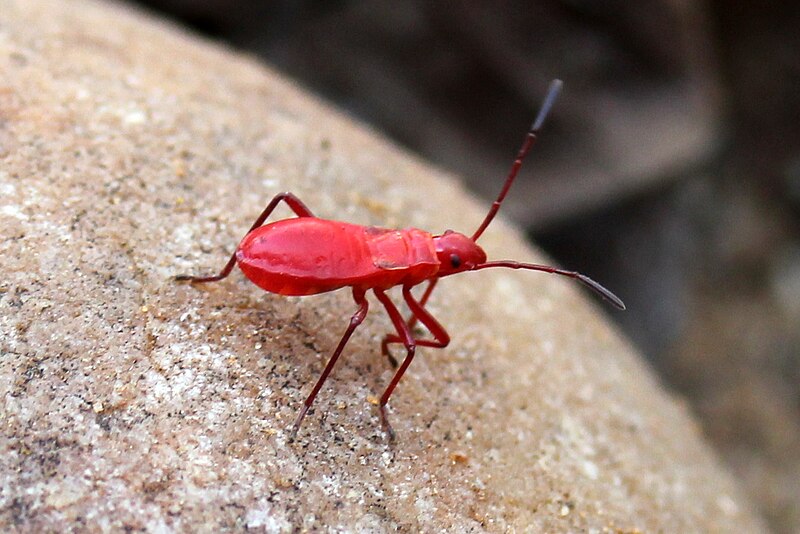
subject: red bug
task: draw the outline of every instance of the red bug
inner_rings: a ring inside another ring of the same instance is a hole
[[[247,278],[266,291],[289,296],[306,296],[351,286],[358,307],[339,343],[293,424],[292,436],[296,435],[302,421],[354,331],[367,315],[368,303],[365,294],[371,289],[386,310],[396,330],[396,334],[387,334],[382,341],[382,351],[397,371],[380,399],[379,410],[382,427],[392,440],[394,433],[387,419],[386,406],[398,383],[414,357],[417,346],[444,348],[450,341],[448,333],[425,308],[438,280],[451,274],[496,267],[542,271],[577,279],[621,310],[625,308],[623,302],[611,292],[585,275],[548,266],[506,260],[489,262],[485,253],[476,242],[496,215],[561,88],[561,80],[554,80],[540,110],[512,166],[503,188],[481,224],[471,237],[449,230],[438,236],[415,228],[398,230],[364,226],[318,218],[293,194],[286,192],[275,196],[254,223],[220,273],[214,276],[199,277],[180,275],[175,280],[197,283],[218,281],[228,276],[237,262]],[[403,298],[412,313],[406,321],[384,291],[398,285],[402,286]],[[262,225],[281,200],[287,204],[298,217]],[[399,366],[389,350],[389,344],[403,344],[408,354]],[[415,338],[412,329],[419,320],[431,334],[432,339]],[[412,293],[412,288],[424,282],[429,283],[419,300]]]

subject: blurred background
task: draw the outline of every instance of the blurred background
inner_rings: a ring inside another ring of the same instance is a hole
[[[552,77],[563,78],[566,87],[540,142],[529,159],[503,210],[560,264],[583,271],[619,293],[630,311],[610,314],[649,359],[667,386],[687,400],[709,438],[775,532],[800,532],[800,3],[646,0],[642,2],[563,0],[485,2],[253,0],[140,0],[142,4],[204,34],[257,55],[348,112],[426,158],[463,176],[476,194],[494,198]]]

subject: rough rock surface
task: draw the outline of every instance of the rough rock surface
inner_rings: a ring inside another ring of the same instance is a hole
[[[601,310],[565,281],[531,273],[486,271],[445,281],[430,306],[454,337],[448,350],[421,350],[390,404],[398,440],[390,445],[380,431],[373,399],[389,381],[392,370],[378,352],[379,339],[391,326],[376,302],[293,443],[286,431],[354,309],[347,291],[298,300],[264,294],[237,273],[218,285],[201,289],[170,282],[175,273],[216,271],[268,199],[280,190],[294,190],[318,215],[367,224],[472,230],[485,211],[446,177],[339,115],[266,68],[117,5],[49,0],[3,0],[0,15],[0,378],[0,524],[3,530],[112,530],[329,529],[433,531],[761,531],[761,525],[728,475],[719,467],[685,409],[662,390],[628,344],[602,319]],[[517,234],[498,221],[483,241],[491,256],[536,260]]]

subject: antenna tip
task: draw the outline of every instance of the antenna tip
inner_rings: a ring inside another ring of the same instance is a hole
[[[531,128],[532,133],[538,131],[542,126],[550,110],[554,104],[561,90],[563,83],[560,79],[554,79],[550,84],[549,89],[538,114]]]
[[[575,273],[578,280],[591,289],[616,308],[620,310],[626,310],[626,307],[623,301],[612,292],[597,282],[585,275],[579,273]]]

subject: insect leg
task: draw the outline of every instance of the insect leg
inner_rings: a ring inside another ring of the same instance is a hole
[[[274,197],[253,224],[247,233],[251,232],[258,227],[262,225],[272,212],[276,208],[280,201],[285,201],[298,217],[312,217],[313,214],[298,197],[289,192],[285,192],[279,194]],[[229,275],[235,265],[236,259],[236,253],[234,252],[225,266],[217,275],[201,277],[188,275],[179,275],[174,278],[175,281],[188,281],[192,283],[201,283],[218,281],[223,279]]]
[[[376,288],[374,291],[377,298],[384,306],[398,333],[398,341],[402,342],[406,348],[407,354],[388,387],[381,397],[379,407],[381,423],[383,429],[389,436],[390,440],[394,440],[395,434],[388,420],[386,412],[386,405],[392,393],[400,379],[412,361],[415,354],[416,347],[416,343],[408,326],[397,308],[383,290]]]
[[[415,338],[414,340],[417,345],[435,348],[444,348],[449,344],[450,340],[449,335],[442,325],[424,308],[425,300],[425,296],[429,295],[432,284],[428,288],[420,301],[416,301],[411,292],[411,287],[404,286],[403,291],[404,298],[412,312],[412,316],[407,323],[410,327],[418,319],[433,335],[434,339],[421,339]],[[402,343],[403,341],[398,335],[390,334],[385,337],[382,343],[382,347],[388,352],[388,345],[394,343]]]
[[[419,307],[424,307],[425,306],[439,279],[440,278],[432,278],[430,281],[428,286],[419,301]],[[420,319],[419,315],[415,313],[412,308],[412,313],[407,322],[409,328],[413,328],[419,318]],[[406,297],[406,290],[408,289],[410,296],[410,288],[404,287],[403,291],[404,297],[407,303],[409,302],[409,298],[413,301],[413,297]]]
[[[445,329],[428,311],[424,309],[425,300],[425,296],[429,295],[429,291],[435,283],[435,279],[418,303],[414,298],[410,286],[403,286],[403,296],[413,315],[413,319],[418,319],[428,330],[434,338],[433,340],[416,340],[417,344],[437,348],[444,348],[449,344],[450,340],[449,335]]]
[[[399,343],[403,341],[395,334],[387,334],[383,339],[381,345],[382,354],[387,357],[393,368],[397,368],[398,363],[389,350],[388,345],[392,343]],[[425,306],[439,279],[437,277],[430,280],[419,302],[419,306],[423,307]],[[410,330],[413,329],[419,316],[412,311],[412,313],[406,322]],[[420,342],[423,340],[417,340],[418,344],[430,346]],[[405,299],[408,303],[408,298]]]
[[[364,291],[354,287],[353,292],[354,299],[359,306],[358,310],[354,313],[345,332],[310,394],[305,400],[304,405],[294,423],[290,435],[292,439],[296,436],[298,430],[307,412],[314,401],[319,391],[331,372],[335,364],[355,329],[362,323],[366,316],[368,311],[368,303]]]

